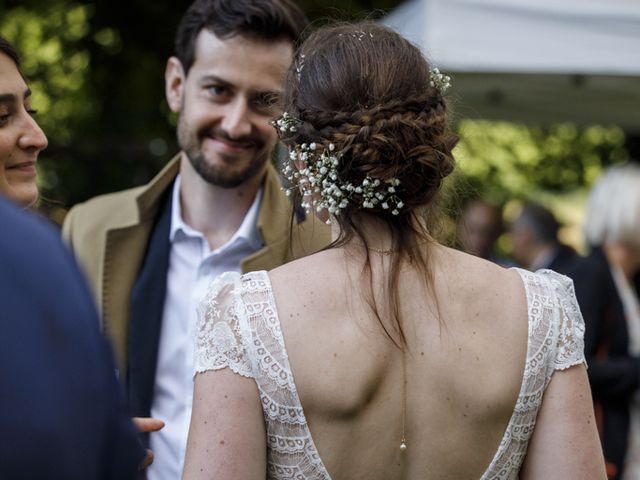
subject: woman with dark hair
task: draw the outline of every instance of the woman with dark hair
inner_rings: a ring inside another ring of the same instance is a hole
[[[44,134],[33,118],[35,112],[30,105],[30,97],[31,93],[20,71],[20,64],[19,57],[15,49],[4,38],[0,37],[0,193],[23,207],[28,207],[34,204],[38,198],[38,190],[36,180],[36,165],[39,152],[47,147],[47,140]]]
[[[285,172],[306,208],[331,222],[334,241],[328,249],[266,273],[225,274],[213,281],[201,305],[196,344],[194,401],[184,478],[301,479],[505,479],[604,478],[604,466],[593,415],[583,353],[583,323],[569,279],[549,271],[540,274],[509,270],[438,244],[431,235],[436,201],[443,179],[454,169],[452,150],[457,140],[447,129],[447,106],[443,95],[450,79],[429,66],[417,48],[389,29],[372,23],[326,27],[314,33],[302,46],[288,77],[284,101],[285,113],[275,124],[291,153]]]

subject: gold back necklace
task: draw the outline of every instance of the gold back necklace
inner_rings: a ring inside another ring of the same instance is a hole
[[[407,451],[407,446],[405,434],[406,418],[407,389],[406,362],[406,354],[403,350],[402,355],[402,369],[403,373],[402,396],[402,432],[401,437],[400,448],[401,452]]]
[[[402,350],[402,368],[403,380],[402,387],[402,426],[400,444],[399,448],[401,452],[405,452],[408,448],[405,435],[406,423],[407,386],[406,365],[406,353]],[[397,251],[393,249],[379,249],[367,246],[367,250],[386,256],[390,256]]]

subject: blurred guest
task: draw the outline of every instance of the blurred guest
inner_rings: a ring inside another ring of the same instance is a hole
[[[24,207],[28,207],[34,204],[38,198],[38,190],[36,180],[36,164],[39,152],[47,147],[47,139],[42,131],[33,118],[36,112],[32,109],[30,99],[31,93],[20,71],[20,61],[16,49],[0,36],[0,194]]]
[[[536,203],[528,203],[523,206],[522,211],[513,223],[510,229],[510,235],[513,249],[512,254],[515,260],[528,269],[533,271],[546,268],[551,269],[560,273],[565,273],[577,256],[575,250],[569,246],[560,242],[558,238],[558,232],[560,225],[551,211]]]
[[[640,479],[640,304],[638,300],[640,289],[640,166],[629,164],[610,168],[595,184],[588,200],[584,231],[592,251],[587,258],[577,260],[570,273],[574,280],[576,293],[586,324],[585,351],[589,367],[588,371],[593,393],[599,427],[610,479]]]
[[[4,199],[0,199],[0,221],[3,233],[0,237],[0,303],[2,307],[0,330],[0,428],[3,437],[0,452],[0,478],[15,480],[56,479],[65,480],[120,480],[134,478],[144,453],[125,410],[110,351],[99,330],[97,315],[90,296],[71,257],[61,244],[58,234],[38,220],[21,212]]]
[[[481,198],[477,198],[472,200],[467,204],[460,221],[458,225],[458,238],[463,250],[468,253],[504,266],[512,266],[513,263],[497,254],[495,250],[496,242],[504,230],[502,212],[501,208]]]

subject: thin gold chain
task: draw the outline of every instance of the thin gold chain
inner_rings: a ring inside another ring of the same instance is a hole
[[[406,352],[402,351],[402,372],[403,376],[402,391],[402,428],[400,446],[401,453],[407,450],[407,445],[405,433],[406,423],[407,388],[406,363]],[[397,252],[397,250],[392,249],[382,250],[367,246],[367,250],[387,256]]]
[[[373,252],[378,253],[384,255],[390,255],[396,252],[397,251],[392,249],[386,250],[377,249],[372,247],[367,247],[367,249]]]
[[[402,368],[403,374],[402,397],[402,432],[400,446],[400,450],[404,452],[407,448],[407,445],[405,436],[406,418],[407,391],[406,361],[406,352],[402,351]]]

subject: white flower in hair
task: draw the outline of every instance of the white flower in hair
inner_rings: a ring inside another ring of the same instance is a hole
[[[298,60],[296,60],[296,64],[295,68],[298,81],[300,81],[302,71],[304,66],[304,63],[305,55],[301,53]]]
[[[297,127],[301,124],[300,120],[290,115],[286,112],[279,118],[275,122],[275,124],[272,122],[277,129],[283,132],[297,132]]]
[[[430,72],[430,78],[429,82],[431,86],[439,90],[441,94],[444,94],[451,85],[451,78],[447,75],[441,73],[438,68],[433,68]]]
[[[396,189],[401,183],[399,179],[393,178],[382,181],[367,175],[357,186],[350,182],[343,182],[339,179],[338,168],[340,155],[333,143],[323,146],[314,142],[309,144],[304,143],[293,148],[289,156],[290,162],[284,166],[283,173],[292,186],[284,191],[289,196],[296,184],[300,189],[304,199],[302,206],[309,214],[313,210],[320,211],[324,209],[328,210],[331,214],[336,215],[350,204],[366,209],[380,208],[385,211],[391,210],[391,215],[398,215],[404,204],[396,194]],[[281,118],[275,122],[276,127],[284,131],[296,131],[290,129],[299,125],[300,121],[285,112]],[[299,159],[303,163],[303,167],[298,169],[291,164]]]

